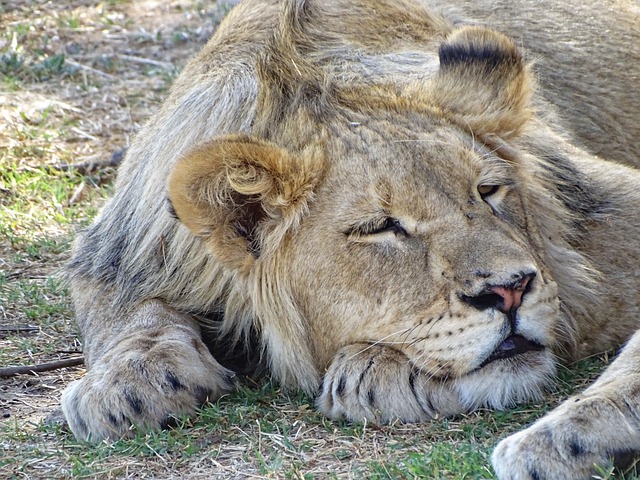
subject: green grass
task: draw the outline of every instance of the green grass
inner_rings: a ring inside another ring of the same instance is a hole
[[[0,468],[17,477],[39,477],[43,465],[50,465],[47,478],[97,478],[108,474],[119,478],[144,465],[143,478],[166,477],[186,472],[207,472],[215,478],[230,478],[237,475],[256,475],[260,478],[297,478],[428,479],[489,479],[494,477],[487,461],[498,438],[535,419],[547,408],[546,404],[525,406],[509,412],[480,412],[459,418],[437,421],[418,426],[402,425],[378,427],[329,421],[313,410],[311,400],[302,394],[287,395],[268,381],[256,386],[246,387],[202,409],[197,418],[180,420],[176,429],[144,434],[139,432],[134,438],[90,446],[77,442],[61,425],[23,424],[16,420],[2,424],[0,444],[6,452],[16,452],[0,457]],[[601,358],[577,364],[572,377],[578,384],[590,378],[595,368],[603,365]],[[606,470],[602,478],[618,478],[614,472]],[[563,389],[562,396],[570,392]]]

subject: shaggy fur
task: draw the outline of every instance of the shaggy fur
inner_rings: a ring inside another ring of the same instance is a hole
[[[568,51],[561,34],[554,47],[533,21],[524,33],[526,51],[507,36],[461,17],[467,2],[447,3],[448,20],[437,7],[405,0],[245,1],[233,10],[204,50],[187,66],[162,109],[140,133],[120,171],[114,197],[77,243],[67,271],[85,344],[88,374],[67,388],[61,403],[75,436],[92,441],[129,434],[131,424],[143,429],[163,427],[173,415],[186,413],[234,388],[238,365],[227,360],[246,347],[280,384],[316,395],[318,408],[330,417],[375,422],[417,422],[481,407],[504,408],[539,396],[552,379],[558,359],[572,359],[621,344],[639,327],[640,293],[640,172],[593,156],[578,143],[630,165],[640,163],[640,144],[626,134],[640,125],[638,98],[618,94],[633,91],[640,74],[640,35],[636,24],[610,30],[608,57],[625,58],[626,69],[606,79],[590,80],[590,64],[560,65],[584,53]],[[542,428],[502,442],[494,457],[498,474],[505,478],[576,478],[619,450],[618,444],[596,434],[614,415],[602,404],[623,401],[612,375],[592,388],[594,428],[575,440],[589,454],[541,460],[538,456],[568,438],[572,413],[549,417]],[[552,86],[558,67],[573,84],[584,79],[596,92],[585,99]],[[639,357],[631,344],[614,367],[627,371]],[[517,22],[507,15],[493,27],[517,34]],[[630,406],[619,417],[628,423],[639,411]],[[613,93],[604,100],[595,86],[608,84]],[[620,117],[596,117],[600,109],[621,112]],[[623,132],[606,138],[593,133],[605,129]],[[637,14],[632,4],[618,2],[627,15]],[[532,16],[533,3],[521,6],[524,19]],[[602,14],[588,17],[602,27]],[[625,384],[640,385],[631,373]]]

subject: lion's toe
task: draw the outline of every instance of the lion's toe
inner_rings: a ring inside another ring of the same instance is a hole
[[[218,364],[205,349],[193,349],[186,343],[172,341],[160,344],[147,351],[129,352],[111,356],[101,364],[94,365],[84,378],[70,384],[62,395],[62,408],[72,431],[78,439],[94,442],[107,438],[116,438],[132,435],[135,430],[143,431],[171,427],[177,417],[192,414],[206,402],[213,401],[236,387],[235,374]]]

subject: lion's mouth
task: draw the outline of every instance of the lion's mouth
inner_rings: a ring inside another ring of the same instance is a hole
[[[511,335],[505,339],[485,361],[478,367],[481,368],[497,360],[507,359],[532,351],[539,351],[544,350],[544,346],[527,339],[520,335]]]

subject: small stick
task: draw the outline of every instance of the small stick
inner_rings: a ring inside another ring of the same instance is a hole
[[[114,151],[110,158],[105,160],[90,160],[74,164],[63,163],[57,164],[44,164],[43,166],[52,170],[65,172],[74,170],[83,175],[90,173],[102,167],[117,167],[122,162],[125,153],[125,149]],[[16,170],[20,172],[31,171],[38,171],[34,168],[29,166],[19,168]]]
[[[34,375],[38,373],[50,371],[64,368],[78,366],[84,364],[84,360],[83,357],[76,357],[52,362],[34,365],[6,367],[0,368],[0,378],[5,378],[19,375],[28,374]]]
[[[0,333],[16,333],[29,332],[38,331],[39,327],[27,325],[11,325],[7,326],[0,326]]]
[[[118,58],[122,60],[137,63],[160,67],[169,70],[174,70],[176,67],[172,63],[168,62],[160,61],[142,57],[131,55],[121,54],[113,55],[93,54],[88,55],[83,55],[75,58],[91,59],[100,58]]]
[[[102,71],[74,61],[67,58],[65,58],[65,63],[73,67],[75,67],[84,71],[92,73],[113,81],[120,80],[120,78],[107,73]]]
[[[74,164],[70,164],[64,163],[62,164],[48,165],[49,168],[60,171],[69,171],[73,170],[77,171],[81,174],[86,174],[103,167],[116,167],[121,163],[124,157],[124,150],[118,150],[112,154],[110,158],[106,160],[87,161]]]
[[[169,70],[175,69],[174,65],[168,62],[158,61],[146,58],[139,57],[135,56],[119,54],[119,59],[120,58],[131,62],[145,64],[160,67]]]

